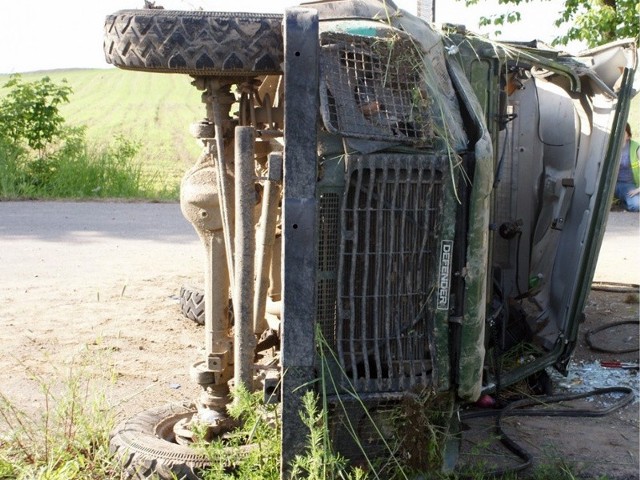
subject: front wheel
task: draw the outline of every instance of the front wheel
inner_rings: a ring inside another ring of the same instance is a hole
[[[200,478],[199,472],[208,467],[210,463],[207,456],[188,446],[176,443],[173,428],[180,421],[191,417],[196,411],[195,407],[191,405],[169,404],[142,412],[123,422],[116,427],[112,433],[110,447],[123,468],[123,478],[130,479],[147,479],[155,475],[161,479],[171,479],[196,480]]]

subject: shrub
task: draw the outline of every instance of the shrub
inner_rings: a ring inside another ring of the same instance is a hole
[[[41,152],[59,136],[63,130],[64,120],[58,109],[59,105],[69,102],[68,98],[72,91],[64,79],[62,85],[57,85],[46,76],[39,80],[31,82],[24,82],[20,75],[13,75],[3,88],[10,88],[9,92],[0,104],[0,129],[1,135],[18,144],[25,144],[30,148]]]
[[[20,76],[13,76],[3,87],[10,89],[8,94],[0,100],[0,198],[91,198],[95,197],[144,198],[177,198],[177,190],[154,189],[153,179],[143,175],[141,165],[134,161],[139,149],[139,144],[122,136],[116,138],[113,144],[100,148],[90,147],[87,143],[84,127],[68,127],[58,109],[61,104],[67,102],[72,89],[63,81],[63,85],[56,85],[47,77],[31,82],[24,82]]]

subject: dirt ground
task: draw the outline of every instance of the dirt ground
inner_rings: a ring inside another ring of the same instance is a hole
[[[70,370],[93,380],[87,395],[103,392],[119,419],[166,402],[195,400],[198,390],[188,376],[189,365],[200,360],[203,329],[180,314],[178,292],[182,284],[201,284],[202,246],[190,224],[182,218],[178,204],[34,202],[0,202],[0,393],[24,411],[44,411],[42,385],[63,393],[65,380]],[[638,479],[638,400],[611,415],[597,419],[573,418],[509,418],[508,430],[534,454],[536,463],[549,463],[563,455],[589,479],[605,473],[610,480]],[[603,269],[599,262],[595,280],[639,283],[638,217],[624,212],[612,212],[613,237],[607,232],[603,249],[614,254],[602,256],[607,262],[622,261]],[[638,294],[593,291],[589,297],[583,331],[615,320],[638,320]],[[587,347],[582,334],[571,368],[581,374],[555,382],[567,391],[579,385],[589,383],[591,378],[607,383],[611,375],[596,363],[601,360],[638,361],[638,352],[621,355],[597,353]],[[638,326],[597,335],[598,342],[608,346],[638,344]],[[615,374],[638,390],[638,371],[616,370]],[[629,255],[620,256],[620,242],[626,242],[634,247]],[[625,266],[631,277],[620,275]]]
[[[630,404],[605,416],[594,418],[576,417],[511,417],[503,420],[503,430],[513,440],[533,456],[533,465],[552,466],[557,470],[571,464],[571,471],[586,479],[635,480],[639,479],[639,466],[638,370],[603,368],[600,361],[619,361],[638,364],[638,352],[619,354],[605,353],[592,350],[585,340],[585,335],[581,334],[566,378],[552,370],[553,395],[566,395],[586,393],[594,389],[618,386],[633,388],[636,399]],[[495,441],[494,419],[472,419],[463,424],[470,429],[463,433],[463,461],[473,464],[481,460],[507,468],[519,465],[523,462]],[[626,320],[638,322],[638,297],[636,293],[619,293],[593,290],[590,294],[585,312],[585,321],[581,327],[581,332],[586,332],[605,324]],[[610,350],[625,350],[638,346],[638,325],[618,326],[592,335],[592,345]],[[622,396],[606,395],[601,397],[591,397],[561,404],[549,405],[548,408],[577,408],[591,410],[608,408]],[[526,469],[522,475],[526,479]]]

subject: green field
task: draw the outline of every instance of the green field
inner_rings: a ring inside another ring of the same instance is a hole
[[[97,145],[109,144],[119,134],[142,144],[137,158],[142,164],[146,174],[155,176],[154,183],[162,185],[176,184],[187,168],[193,165],[201,150],[194,138],[188,133],[189,125],[205,117],[204,105],[200,102],[200,92],[190,84],[192,78],[186,75],[163,74],[127,71],[115,69],[96,69],[92,70],[64,70],[23,74],[23,78],[28,81],[48,76],[58,84],[65,78],[73,90],[69,103],[61,107],[61,111],[68,124],[72,126],[86,125],[88,142]],[[4,85],[9,77],[0,75],[0,85]]]
[[[140,143],[142,147],[137,157],[143,166],[145,174],[155,176],[153,183],[159,186],[176,186],[183,174],[197,159],[200,149],[195,139],[188,134],[189,125],[205,117],[204,105],[200,102],[200,92],[191,85],[191,76],[178,74],[164,74],[128,71],[112,69],[64,70],[23,74],[24,80],[35,80],[48,75],[56,84],[66,79],[73,90],[69,104],[62,106],[61,112],[71,126],[84,125],[87,129],[87,137],[90,143],[98,145],[107,144],[120,134]],[[636,139],[640,137],[640,94],[633,99],[629,120]],[[0,86],[10,77],[0,74]],[[0,88],[0,97],[4,92]]]

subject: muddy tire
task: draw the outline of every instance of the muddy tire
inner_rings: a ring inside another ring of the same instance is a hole
[[[205,321],[205,308],[204,293],[202,290],[188,286],[182,286],[180,290],[180,307],[184,316],[200,325],[204,325]]]
[[[122,10],[106,17],[104,32],[104,51],[107,62],[123,69],[158,72],[189,74],[195,76],[251,76],[282,73],[283,56],[282,15],[269,14],[227,13],[196,11],[176,11],[156,9],[141,10]]]
[[[210,465],[208,458],[191,447],[177,444],[174,440],[173,427],[177,421],[191,416],[196,411],[194,406],[187,405],[171,404],[144,411],[119,424],[112,433],[110,444],[111,451],[115,454],[123,470],[123,478],[130,479],[146,479],[155,474],[161,479],[181,479],[188,480],[201,478],[198,473]]]

